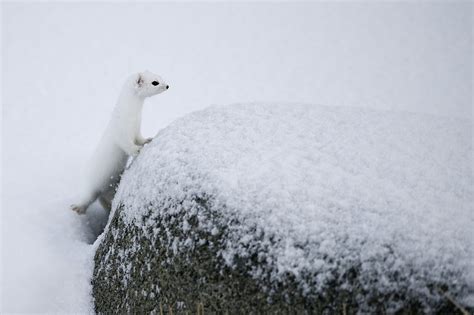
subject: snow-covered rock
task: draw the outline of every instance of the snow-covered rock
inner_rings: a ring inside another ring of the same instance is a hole
[[[214,107],[187,115],[160,132],[125,172],[115,198],[111,218],[96,253],[93,286],[96,310],[100,312],[155,311],[169,308],[195,311],[199,302],[208,310],[236,312],[288,310],[317,312],[374,311],[393,312],[399,310],[447,311],[456,309],[453,300],[467,308],[472,307],[474,294],[473,189],[471,122],[409,113],[382,112],[363,109],[291,104],[239,104],[230,106]]]

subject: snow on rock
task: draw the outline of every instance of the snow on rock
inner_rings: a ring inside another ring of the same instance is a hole
[[[444,290],[466,307],[472,307],[474,289],[473,197],[471,122],[418,114],[296,104],[238,104],[230,106],[213,107],[187,115],[160,132],[141,153],[124,175],[114,201],[114,213],[104,238],[110,241],[96,256],[96,279],[109,260],[121,250],[123,287],[131,280],[126,271],[134,269],[134,253],[138,253],[143,243],[134,231],[140,231],[150,239],[157,240],[175,255],[192,251],[200,246],[216,246],[217,263],[222,270],[241,270],[243,260],[247,276],[254,280],[272,304],[272,293],[285,292],[283,300],[291,304],[292,294],[297,291],[305,299],[328,297],[328,290],[336,285],[350,295],[349,306],[362,311],[381,306],[388,311],[411,307],[433,310],[445,307]],[[127,248],[114,243],[125,228],[133,235]],[[178,222],[181,235],[177,237],[165,222]],[[206,232],[204,239],[192,236],[196,229]],[[206,243],[206,237],[216,238],[216,243]],[[294,288],[280,289],[290,282],[295,284]],[[213,215],[203,211],[203,204]],[[122,228],[113,224],[120,221]],[[305,305],[316,305],[305,300]]]

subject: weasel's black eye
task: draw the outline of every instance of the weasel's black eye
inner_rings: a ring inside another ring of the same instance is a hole
[[[159,82],[157,81],[153,81],[152,84],[152,85],[156,86],[159,85]]]

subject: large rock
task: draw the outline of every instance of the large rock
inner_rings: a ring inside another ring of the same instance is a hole
[[[459,306],[468,309],[474,305],[474,287],[472,226],[474,222],[472,211],[473,193],[471,122],[411,114],[303,105],[248,104],[209,108],[184,117],[160,132],[125,173],[114,200],[110,221],[98,244],[93,279],[93,290],[96,312],[103,313],[179,311],[222,313],[257,313],[276,312],[307,313],[402,312],[459,312]]]

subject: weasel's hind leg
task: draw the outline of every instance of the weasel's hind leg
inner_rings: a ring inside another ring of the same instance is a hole
[[[112,203],[121,178],[121,174],[120,174],[113,176],[111,181],[107,187],[107,189],[104,189],[99,196],[98,199],[104,209],[109,213],[110,213],[112,207]]]
[[[93,191],[95,192],[90,192],[84,199],[83,197],[83,202],[76,204],[71,205],[71,210],[74,211],[79,214],[85,214],[87,210],[88,207],[97,199],[100,194],[100,191]]]
[[[99,197],[99,201],[102,206],[107,212],[108,213],[110,213],[111,209],[112,203],[110,199],[103,195],[100,195]]]

